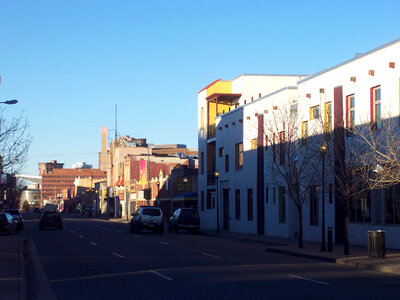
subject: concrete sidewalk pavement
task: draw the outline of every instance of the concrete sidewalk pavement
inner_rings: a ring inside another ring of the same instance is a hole
[[[236,233],[225,231],[221,231],[219,234],[214,231],[206,231],[204,234],[221,238],[225,238],[250,243],[257,243],[265,245],[267,251],[302,257],[335,263],[349,265],[354,267],[371,269],[377,271],[396,275],[400,275],[400,249],[386,249],[386,257],[384,258],[369,257],[367,247],[361,246],[350,245],[350,255],[344,255],[344,250],[343,245],[333,245],[332,252],[321,252],[321,243],[304,241],[304,248],[298,248],[298,241],[295,239],[289,239],[249,234]]]
[[[23,250],[23,240],[24,236],[22,234],[10,235],[1,233],[0,236],[0,299],[16,299],[21,300],[25,299],[25,276]]]

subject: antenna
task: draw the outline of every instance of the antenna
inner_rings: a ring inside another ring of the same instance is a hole
[[[117,104],[115,104],[115,140],[117,140]]]

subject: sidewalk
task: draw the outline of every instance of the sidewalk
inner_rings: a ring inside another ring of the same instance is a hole
[[[16,299],[21,300],[25,299],[24,265],[23,250],[23,235],[19,234],[15,235],[9,235],[2,233],[0,235],[0,287],[1,299]]]
[[[266,246],[266,251],[278,253],[313,259],[340,264],[344,264],[360,268],[365,268],[377,271],[396,275],[400,275],[400,249],[386,249],[386,258],[381,258],[369,257],[367,247],[350,245],[350,255],[343,255],[343,245],[333,245],[332,252],[320,252],[321,243],[304,241],[304,248],[298,248],[297,240],[249,234],[235,233],[222,230],[219,234],[214,231],[203,231],[203,234],[216,237],[230,239],[242,242],[262,244]]]

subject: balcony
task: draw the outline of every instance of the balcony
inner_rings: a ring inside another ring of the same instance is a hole
[[[211,124],[213,125],[209,125],[207,128],[207,139],[210,139],[215,137],[216,135],[216,124]]]

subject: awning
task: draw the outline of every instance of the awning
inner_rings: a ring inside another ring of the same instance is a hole
[[[173,198],[173,200],[182,201],[180,200],[185,200],[186,197],[186,200],[197,200],[197,192],[187,192],[185,198],[185,193],[178,194],[178,195]]]

